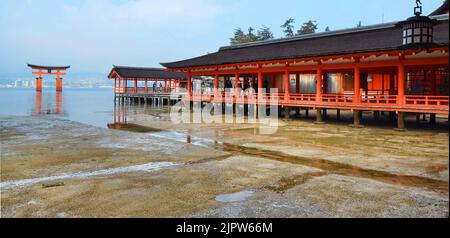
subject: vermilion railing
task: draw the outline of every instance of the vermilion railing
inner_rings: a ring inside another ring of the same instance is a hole
[[[443,107],[448,107],[449,105],[449,96],[431,96],[411,95],[406,95],[405,98],[405,105],[411,106],[412,105],[422,106]]]
[[[361,103],[372,104],[380,104],[387,105],[385,104],[394,105],[398,103],[398,96],[396,95],[363,95],[361,99]]]
[[[284,102],[292,104],[301,103],[314,103],[316,100],[316,94],[290,94],[289,100],[288,100]]]
[[[334,103],[338,104],[347,103],[353,103],[353,95],[345,94],[323,94],[322,97],[322,102],[327,103]]]
[[[120,94],[125,94],[123,93],[131,94],[135,94],[133,93],[140,94],[145,94],[164,93],[171,93],[172,91],[176,91],[176,89],[167,89],[166,91],[163,89],[159,88],[158,87],[154,93],[154,91],[152,87],[148,87],[146,91],[145,87],[139,87],[136,89],[133,87],[126,87],[128,88],[122,87],[118,87],[116,88],[115,89],[115,93]]]
[[[125,93],[125,88],[121,87],[117,87],[116,89],[115,87],[115,92],[116,94],[120,94]]]
[[[406,95],[403,99],[403,104],[400,104],[400,98],[396,95],[392,95],[385,91],[370,91],[366,94],[365,92],[361,92],[361,104],[373,106],[377,105],[394,106],[415,106],[419,107],[424,106],[438,108],[449,108],[449,96],[435,96],[413,95]],[[274,96],[280,105],[287,104],[296,104],[300,105],[305,104],[315,104],[319,103],[328,104],[340,104],[338,105],[348,104],[349,106],[354,105],[354,95],[350,92],[340,94],[322,94],[320,103],[317,100],[317,94],[303,94],[291,93],[287,99],[285,93],[279,93],[275,95],[268,93],[265,94],[265,100],[268,105],[273,97]],[[192,95],[192,100],[210,102],[215,100],[230,103],[252,103],[258,101],[258,93],[243,93],[237,96],[233,91],[230,92],[231,98],[225,98],[225,92],[221,91],[216,97],[213,92],[211,93],[207,92],[195,94]],[[135,87],[119,87],[115,89],[115,93],[119,94],[128,93],[135,93]],[[137,94],[153,94],[153,87],[148,87],[147,91],[142,86],[137,89]],[[157,89],[155,93],[171,93],[169,92],[165,92],[161,89]]]

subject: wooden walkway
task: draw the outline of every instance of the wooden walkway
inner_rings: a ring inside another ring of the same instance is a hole
[[[137,93],[131,92],[133,93],[116,93],[115,96],[115,103],[118,102],[123,102],[127,101],[128,102],[141,103],[159,105],[173,105],[175,104],[182,99],[183,95],[187,94],[185,93],[164,93],[160,92],[152,93]]]

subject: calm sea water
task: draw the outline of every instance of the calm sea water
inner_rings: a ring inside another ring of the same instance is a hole
[[[114,105],[114,96],[113,89],[64,89],[63,92],[58,93],[51,89],[44,90],[42,93],[38,93],[33,89],[0,89],[0,115],[31,116],[50,116],[63,118],[78,122],[103,128],[115,128],[116,123],[122,126],[133,121],[133,116],[142,113],[156,114],[167,111],[166,107],[147,108],[142,105],[135,105],[131,104],[121,105],[120,104]],[[216,147],[222,143],[217,141],[219,135],[215,135],[213,130],[210,135],[212,139],[194,136],[188,131],[182,131],[139,131],[139,133],[150,133],[155,137],[193,144],[206,147]],[[127,123],[123,124],[124,120]],[[119,128],[125,129],[120,126]]]
[[[114,120],[114,98],[113,89],[64,89],[62,93],[56,93],[54,88],[45,89],[39,94],[33,89],[0,89],[0,115],[16,115],[20,116],[35,115],[51,115],[99,127],[106,128],[108,123]]]

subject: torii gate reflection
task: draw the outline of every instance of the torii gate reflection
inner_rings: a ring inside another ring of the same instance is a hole
[[[60,115],[65,114],[64,108],[63,105],[63,100],[62,93],[61,91],[57,91],[55,97],[55,103],[53,108],[51,104],[46,104],[48,105],[43,107],[43,97],[46,98],[45,97],[41,91],[36,91],[35,94],[35,104],[33,109],[32,112],[33,115]]]

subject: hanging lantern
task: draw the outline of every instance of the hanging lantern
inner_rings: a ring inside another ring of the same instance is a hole
[[[399,22],[397,26],[402,28],[402,44],[404,48],[424,48],[429,47],[433,45],[433,28],[437,21],[426,16],[422,16],[422,7],[421,2],[417,0],[416,2],[417,6],[414,8],[414,12],[415,16],[409,18],[405,21]]]

